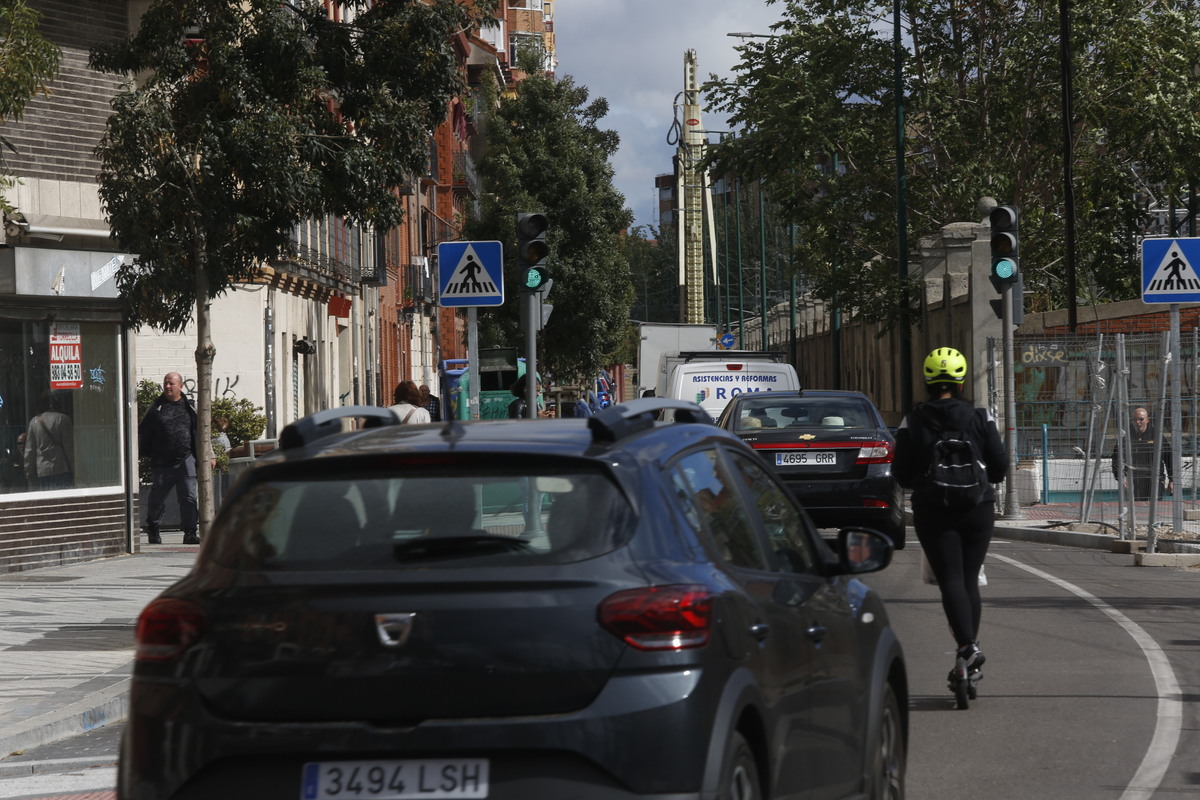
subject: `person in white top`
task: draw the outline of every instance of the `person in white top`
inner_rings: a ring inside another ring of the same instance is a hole
[[[389,407],[396,415],[402,424],[415,424],[432,422],[429,411],[422,406],[419,389],[413,381],[409,380],[400,382],[396,387],[393,394],[393,405]]]

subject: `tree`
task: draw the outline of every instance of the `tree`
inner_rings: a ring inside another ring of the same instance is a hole
[[[49,95],[47,84],[57,76],[61,55],[60,49],[40,35],[38,29],[39,13],[27,6],[25,0],[3,0],[0,4],[0,119],[19,121],[29,100],[39,93]],[[0,189],[8,189],[15,185],[15,178],[5,171],[0,174]],[[14,211],[14,207],[0,196],[0,211],[7,213]],[[16,153],[15,147],[0,135],[0,144]]]
[[[518,286],[515,224],[517,212],[544,211],[548,218],[549,270],[554,281],[550,300],[555,308],[540,342],[539,364],[560,383],[586,379],[608,364],[620,346],[633,297],[628,263],[623,256],[618,239],[633,217],[612,183],[613,172],[608,160],[618,148],[616,133],[599,129],[598,122],[607,114],[607,102],[601,98],[588,103],[588,91],[568,77],[559,80],[536,74],[521,82],[516,97],[502,100],[487,127],[488,151],[478,167],[488,189],[480,218],[467,224],[467,238],[504,241],[506,286]],[[479,313],[481,346],[515,346],[521,339],[518,302],[507,302],[504,306]]]
[[[677,260],[675,226],[649,227],[650,239],[646,235],[646,230],[639,226],[630,231],[621,241],[623,252],[629,264],[634,290],[634,299],[631,316],[637,320],[647,322],[678,322],[680,318],[679,282]]]
[[[826,300],[840,291],[840,305],[872,320],[894,319],[915,288],[897,281],[895,123],[896,102],[890,4],[858,0],[788,1],[774,36],[742,44],[733,82],[708,84],[712,106],[729,113],[744,133],[717,146],[715,162],[747,179],[760,179],[796,226],[796,259],[805,284]],[[912,243],[950,222],[981,218],[976,205],[984,195],[1021,207],[1021,268],[1036,310],[1065,305],[1064,258],[1062,108],[1057,4],[1043,0],[905,0],[903,17],[908,241]],[[1147,189],[1176,194],[1200,175],[1200,88],[1190,77],[1200,60],[1200,12],[1195,1],[1145,5],[1126,0],[1093,0],[1074,16],[1071,42],[1074,83],[1073,146],[1077,216],[1083,223],[1077,243],[1079,282],[1093,296],[1116,300],[1137,296],[1140,275],[1132,242],[1147,228]]]
[[[153,0],[133,38],[94,49],[90,63],[100,71],[137,77],[113,100],[114,110],[97,151],[101,161],[100,194],[116,238],[137,258],[116,277],[130,323],[178,332],[196,315],[199,441],[210,442],[213,346],[210,334],[209,303],[266,262],[288,253],[292,229],[303,220],[328,215],[344,216],[355,224],[385,229],[399,223],[404,209],[394,189],[424,165],[428,132],[444,119],[449,100],[462,89],[452,39],[494,11],[494,0],[477,0],[466,6],[454,0],[342,0],[343,22],[331,21],[323,5],[313,0]],[[199,475],[202,529],[212,521],[211,474],[207,458],[200,458]]]

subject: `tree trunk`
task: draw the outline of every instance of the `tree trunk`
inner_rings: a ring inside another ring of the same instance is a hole
[[[195,289],[196,305],[197,347],[195,352],[197,373],[197,472],[199,531],[202,538],[209,531],[214,517],[211,420],[212,390],[212,367],[215,357],[216,350],[211,338],[211,322],[208,272],[202,235],[197,229],[193,238],[193,262],[195,266],[196,285]]]

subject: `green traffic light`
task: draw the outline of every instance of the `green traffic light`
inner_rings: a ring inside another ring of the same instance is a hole
[[[1017,268],[1016,263],[1012,260],[1007,258],[1003,258],[996,261],[993,265],[993,273],[996,278],[1003,280],[1010,280],[1015,276]]]
[[[548,273],[544,268],[535,266],[527,269],[524,277],[523,288],[530,290],[537,290],[545,283],[548,277]]]

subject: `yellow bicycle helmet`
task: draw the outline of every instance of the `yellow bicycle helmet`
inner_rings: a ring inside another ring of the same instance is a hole
[[[965,357],[958,351],[952,348],[942,347],[934,350],[925,358],[923,369],[926,384],[941,383],[952,383],[960,385],[964,382],[967,370],[967,362]]]

